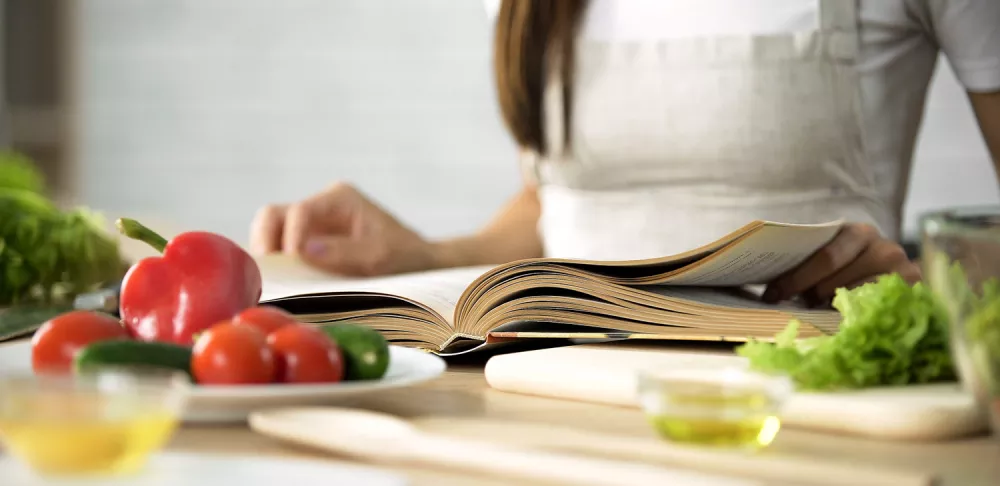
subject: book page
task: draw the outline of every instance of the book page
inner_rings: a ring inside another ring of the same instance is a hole
[[[698,286],[735,286],[767,283],[797,266],[832,240],[841,228],[840,224],[802,226],[767,224],[741,238],[732,244],[696,263],[657,282],[675,285]]]
[[[796,266],[835,236],[842,226],[840,221],[817,224],[790,224],[755,220],[710,244],[677,255],[641,260],[621,260],[603,261],[549,257],[520,260],[495,267],[493,274],[506,274],[544,267],[549,271],[570,267],[625,285],[636,285],[669,283],[679,285],[714,286],[732,286],[762,284]]]
[[[708,305],[728,308],[758,310],[793,312],[805,312],[814,311],[798,301],[787,301],[775,304],[768,304],[759,299],[760,289],[750,289],[698,287],[650,286],[643,286],[639,289],[667,297]],[[822,314],[831,311],[815,311]]]
[[[279,267],[266,269],[262,268],[264,279],[264,292],[260,302],[290,299],[309,294],[325,294],[335,298],[335,294],[354,294],[369,293],[393,296],[419,303],[435,312],[451,324],[458,301],[463,292],[469,284],[492,267],[487,266],[449,269],[372,278],[350,278],[331,276],[325,274]]]
[[[272,254],[268,255],[258,256],[254,258],[261,272],[263,281],[263,289],[261,301],[271,300],[276,298],[292,296],[300,293],[300,289],[311,284],[319,285],[344,280],[344,278],[329,274],[312,267],[292,256],[281,254]]]

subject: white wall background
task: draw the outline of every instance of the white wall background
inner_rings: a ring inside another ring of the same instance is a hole
[[[451,0],[88,0],[80,2],[79,63],[79,195],[83,201],[117,216],[121,212],[162,215],[187,226],[217,230],[243,241],[255,208],[270,201],[299,199],[338,179],[351,180],[409,223],[433,237],[477,228],[489,212],[517,190],[519,179],[513,146],[504,133],[491,92],[488,24],[481,2]]]
[[[350,180],[430,237],[464,233],[482,223],[519,185],[513,147],[499,121],[490,78],[490,32],[481,1],[458,0],[88,0],[79,3],[79,86],[78,193],[82,201],[110,214],[155,214],[188,226],[219,231],[243,242],[254,209],[267,202],[297,199],[339,179]],[[945,205],[1000,202],[1000,195],[985,148],[965,97],[944,63],[933,88],[908,207],[908,232],[918,212]]]
[[[914,167],[910,181],[910,192],[905,211],[904,231],[913,236],[918,232],[917,219],[921,213],[947,206],[991,204],[1000,203],[1000,192],[992,162],[965,92],[958,82],[946,60],[942,57],[939,62],[934,81],[931,87],[922,129],[915,154]]]

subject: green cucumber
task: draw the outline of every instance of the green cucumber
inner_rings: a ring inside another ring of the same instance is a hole
[[[382,378],[388,369],[390,359],[388,342],[379,332],[368,327],[351,324],[331,324],[319,326],[323,332],[337,343],[343,355],[345,367],[345,379],[349,381],[366,380],[376,380]]]
[[[133,366],[162,368],[182,371],[191,376],[191,366],[192,350],[188,347],[170,343],[121,340],[108,340],[93,343],[83,348],[76,356],[74,360],[74,370],[81,371],[106,366],[122,367]]]

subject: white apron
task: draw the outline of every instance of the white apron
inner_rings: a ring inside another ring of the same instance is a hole
[[[539,227],[547,256],[600,259],[636,259],[674,254],[705,244],[757,218],[792,223],[822,222],[839,219],[873,224],[892,239],[899,230],[899,211],[877,193],[873,171],[865,156],[856,65],[860,48],[856,0],[819,0],[819,29],[788,34],[674,39],[649,42],[613,42],[578,39],[576,49],[570,147],[564,147],[560,79],[551,79],[545,96],[546,134],[551,153],[545,159],[527,158],[528,167],[537,179],[542,207]]]

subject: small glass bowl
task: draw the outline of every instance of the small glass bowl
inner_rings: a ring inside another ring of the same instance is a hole
[[[78,374],[33,375],[29,373],[0,375],[0,438],[10,453],[36,473],[47,476],[88,475],[117,475],[137,472],[143,468],[151,454],[162,448],[171,437],[179,422],[190,389],[190,381],[186,374],[164,370],[103,368]]]
[[[736,367],[722,368],[663,370],[644,370],[638,374],[638,392],[641,405],[651,423],[661,437],[673,442],[707,446],[755,450],[770,446],[780,428],[780,409],[795,388],[788,377],[767,375]]]

